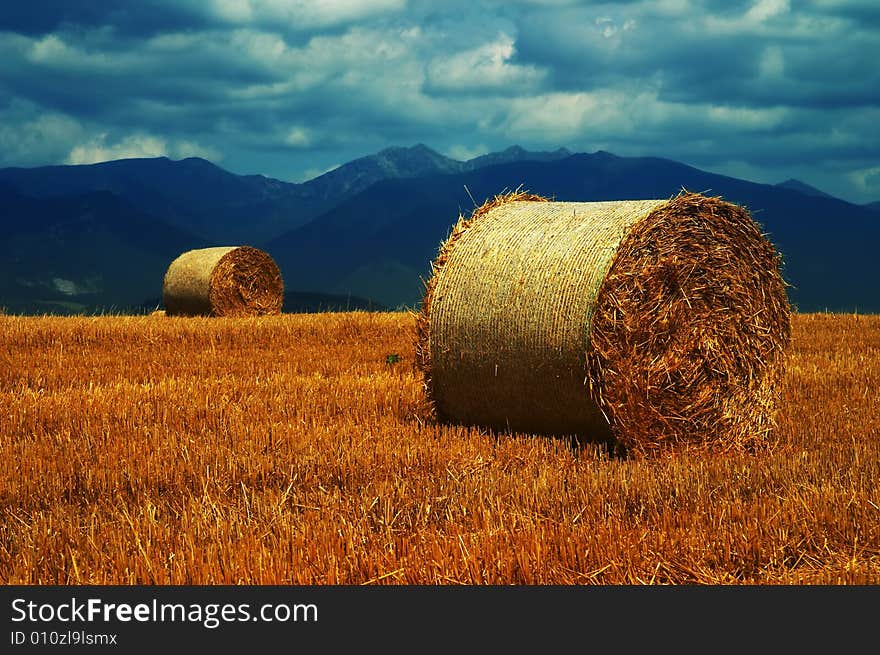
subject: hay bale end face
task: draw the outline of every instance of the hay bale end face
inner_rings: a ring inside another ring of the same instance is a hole
[[[163,283],[163,303],[168,316],[225,316],[236,317],[281,314],[283,300],[283,281],[279,270],[273,259],[265,252],[251,246],[200,248],[185,252],[173,261],[166,272]]]
[[[427,393],[439,420],[522,432],[575,435],[582,440],[612,442],[635,454],[648,454],[679,445],[727,449],[763,444],[772,426],[779,381],[790,336],[790,311],[778,253],[745,209],[717,198],[685,192],[670,200],[594,202],[552,202],[522,192],[495,197],[465,219],[461,217],[433,264],[417,325],[417,360],[424,376]]]

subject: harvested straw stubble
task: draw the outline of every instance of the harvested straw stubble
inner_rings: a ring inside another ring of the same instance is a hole
[[[681,446],[723,450],[754,447],[768,441],[790,333],[790,313],[780,256],[745,209],[715,197],[686,192],[667,200],[592,202],[553,202],[525,193],[500,194],[458,222],[433,263],[417,325],[416,357],[424,376],[427,395],[439,420],[522,432],[573,435],[584,441],[607,442],[640,457]]]
[[[240,317],[280,314],[283,302],[283,281],[279,270],[273,259],[264,251],[248,246],[216,247],[187,251],[176,258],[167,269],[163,284],[163,304],[168,315],[194,316],[198,315]]]

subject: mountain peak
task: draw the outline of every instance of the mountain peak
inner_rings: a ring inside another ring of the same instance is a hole
[[[440,154],[435,151],[426,145],[422,143],[418,143],[411,147],[410,151],[425,152],[433,154]]]
[[[390,155],[424,155],[442,157],[439,153],[422,143],[418,143],[412,146],[393,146],[385,148],[381,150],[373,156]]]
[[[208,165],[212,167],[216,167],[216,164],[208,160],[201,157],[195,156],[186,157],[179,160],[178,161],[182,163],[185,163],[201,165]]]
[[[812,186],[794,178],[790,178],[774,186],[795,191],[811,196],[815,197],[832,198],[833,196],[818,189]]]
[[[568,149],[561,147],[553,151],[529,151],[516,144],[508,147],[502,151],[479,156],[467,161],[466,165],[469,170],[500,164],[528,161],[553,161],[566,158],[572,154]]]
[[[408,147],[393,147],[387,148],[374,155],[363,158],[351,163],[358,163],[371,167],[375,167],[382,171],[381,177],[395,178],[459,172],[461,167],[460,163],[446,157],[421,143]]]

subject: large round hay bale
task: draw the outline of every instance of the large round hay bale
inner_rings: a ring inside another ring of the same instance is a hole
[[[673,199],[599,202],[552,202],[523,192],[498,196],[458,222],[434,262],[418,321],[416,350],[427,393],[439,420],[522,432],[576,435],[579,439],[613,443],[635,454],[647,454],[680,444],[727,449],[764,443],[773,424],[778,385],[790,336],[790,311],[778,253],[745,209],[717,198],[684,192]]]
[[[163,303],[167,315],[198,316],[231,316],[235,317],[280,314],[283,302],[283,281],[279,270],[273,259],[264,251],[248,246],[216,247],[192,250],[183,253],[171,263],[165,275],[163,285]]]

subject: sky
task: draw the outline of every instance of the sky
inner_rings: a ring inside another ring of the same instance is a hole
[[[871,0],[632,0],[618,2],[422,0],[33,0],[5,3],[0,11],[0,167],[90,163],[128,157],[203,157],[237,174],[261,174],[296,183],[386,147],[423,144],[460,161],[516,144],[531,150],[609,151],[620,156],[665,156],[703,169],[772,184],[794,177],[852,202],[880,201],[880,1]]]

